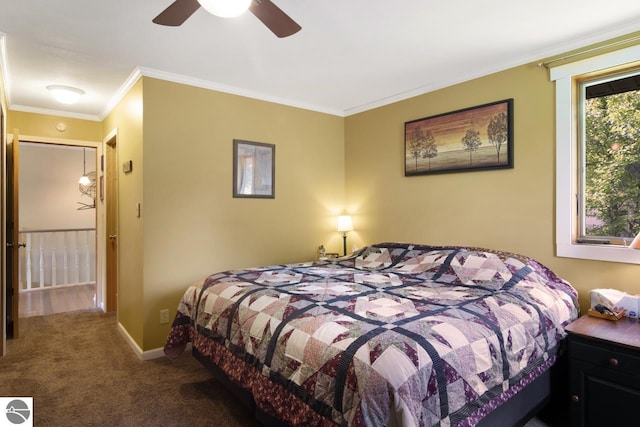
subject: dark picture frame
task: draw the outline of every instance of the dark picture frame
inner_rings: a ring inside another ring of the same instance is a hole
[[[238,140],[233,139],[233,198],[275,198],[275,145],[266,143]]]
[[[503,100],[406,122],[405,121],[404,133],[405,176],[411,176],[455,172],[514,168],[513,157],[513,99]]]

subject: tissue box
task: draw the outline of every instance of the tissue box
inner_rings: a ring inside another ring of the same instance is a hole
[[[609,308],[615,312],[623,312],[626,317],[634,318],[638,318],[639,306],[640,297],[613,289],[595,289],[590,292],[590,304],[592,309],[596,304],[601,304]]]

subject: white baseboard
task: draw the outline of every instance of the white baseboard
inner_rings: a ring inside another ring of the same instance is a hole
[[[118,322],[118,329],[121,334],[125,339],[136,355],[140,360],[144,361],[156,359],[161,358],[165,356],[163,348],[158,348],[150,350],[144,351],[142,350],[120,322]],[[188,343],[185,351],[191,351],[191,343]]]
[[[126,341],[140,360],[143,360],[142,355],[143,355],[143,351],[142,350],[124,327],[119,321],[117,325],[118,326],[118,330],[125,339]]]
[[[157,348],[155,349],[150,350],[146,351],[143,351],[142,356],[142,360],[149,360],[161,358],[167,356],[165,356],[163,348]]]

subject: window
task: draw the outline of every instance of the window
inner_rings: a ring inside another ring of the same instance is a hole
[[[640,263],[640,251],[630,250],[625,246],[640,230],[640,86],[640,45],[551,68],[551,78],[556,84],[556,247],[558,256],[621,262]]]
[[[576,81],[579,93],[579,129],[578,141],[580,168],[579,166],[578,217],[579,228],[578,233],[579,241],[608,242],[612,244],[627,245],[640,230],[640,70],[635,70]]]

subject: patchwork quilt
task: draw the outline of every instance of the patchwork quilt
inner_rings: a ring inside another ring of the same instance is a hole
[[[386,242],[365,248],[350,256],[333,260],[220,272],[189,288],[182,299],[164,350],[170,358],[182,352],[187,342],[227,374],[231,380],[252,393],[258,408],[293,425],[404,426],[472,426],[551,366],[565,335],[564,326],[578,317],[577,292],[569,284],[535,260],[515,254],[474,248],[440,247]]]

